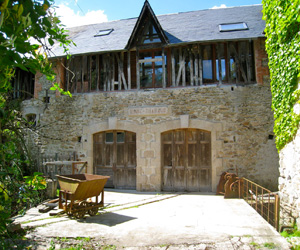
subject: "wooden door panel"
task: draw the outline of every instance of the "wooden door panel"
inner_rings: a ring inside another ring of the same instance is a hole
[[[173,191],[173,173],[172,166],[166,166],[164,167],[162,172],[163,172],[162,180],[163,190],[166,191]]]
[[[211,137],[210,132],[194,129],[181,129],[162,133],[162,140],[162,189],[168,191],[211,191]]]
[[[125,131],[110,131],[99,133],[94,135],[94,172],[101,175],[107,175],[111,177],[107,182],[106,187],[112,187],[126,189],[136,189],[136,135],[133,133]]]

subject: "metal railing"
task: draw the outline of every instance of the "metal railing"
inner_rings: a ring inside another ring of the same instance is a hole
[[[279,232],[279,220],[280,206],[280,202],[279,195],[245,178],[241,178],[240,186],[241,196],[240,198],[242,198],[251,206],[270,224]]]

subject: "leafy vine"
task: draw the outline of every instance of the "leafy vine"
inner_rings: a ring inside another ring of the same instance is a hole
[[[271,81],[272,101],[272,106],[274,113],[275,122],[274,127],[274,132],[276,136],[276,145],[278,150],[280,150],[293,139],[297,132],[300,120],[300,115],[296,113],[294,109],[296,104],[300,104],[300,91],[298,85],[300,74],[300,0],[277,1],[271,0],[263,0],[263,17],[266,22],[266,27],[265,32],[267,37],[266,44],[266,48],[268,55]]]

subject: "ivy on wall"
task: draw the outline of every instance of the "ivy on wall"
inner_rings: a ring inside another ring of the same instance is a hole
[[[276,136],[276,141],[277,149],[281,150],[287,143],[291,141],[297,132],[300,120],[300,115],[294,112],[294,107],[296,103],[300,103],[300,91],[298,88],[298,79],[300,76],[300,0],[263,0],[263,15],[266,22],[266,27],[265,32],[267,37],[266,44],[266,48],[268,55],[271,81],[272,101],[272,106],[274,113],[275,122],[274,127],[274,132]]]

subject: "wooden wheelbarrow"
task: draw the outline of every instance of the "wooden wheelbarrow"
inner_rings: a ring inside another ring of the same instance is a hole
[[[78,219],[82,218],[87,213],[91,216],[97,215],[99,207],[104,207],[104,187],[106,183],[110,176],[106,176],[87,174],[76,174],[74,175],[57,175],[60,187],[59,196],[59,208],[64,210],[69,216],[73,216]],[[98,197],[101,192],[101,200],[102,201],[98,202]],[[95,202],[92,201],[91,197],[95,197]]]

